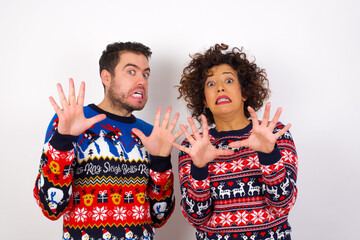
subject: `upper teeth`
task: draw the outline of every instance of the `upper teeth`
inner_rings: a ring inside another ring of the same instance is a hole
[[[137,96],[142,96],[142,93],[140,92],[136,92],[132,95]]]
[[[226,98],[222,98],[217,101],[218,103],[221,102],[225,101],[229,101],[230,100]]]

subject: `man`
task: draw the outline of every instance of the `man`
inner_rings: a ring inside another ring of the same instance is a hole
[[[160,125],[161,107],[157,110],[154,123],[154,127],[132,115],[133,110],[142,110],[147,101],[148,81],[150,70],[148,59],[151,55],[150,49],[142,44],[134,42],[117,42],[107,46],[99,61],[101,78],[105,91],[104,100],[97,106],[93,104],[83,107],[84,102],[85,84],[81,83],[79,94],[76,99],[74,81],[69,79],[69,95],[67,99],[59,83],[57,86],[62,109],[51,96],[50,101],[56,113],[48,127],[38,175],[34,190],[34,195],[44,215],[53,221],[63,216],[64,228],[63,239],[154,239],[154,228],[162,226],[170,216],[174,208],[173,181],[170,158],[172,143],[181,135],[180,131],[171,137],[179,116],[178,112],[170,123],[171,106],[167,110]]]

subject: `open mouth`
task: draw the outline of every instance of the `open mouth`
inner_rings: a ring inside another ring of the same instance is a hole
[[[227,96],[219,96],[216,100],[215,104],[217,105],[230,103],[232,102],[230,98]]]
[[[132,92],[131,96],[137,98],[141,98],[142,100],[143,96],[143,92],[141,91],[137,91],[133,93]]]

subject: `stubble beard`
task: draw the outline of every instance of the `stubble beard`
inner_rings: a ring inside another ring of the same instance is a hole
[[[125,101],[126,97],[125,93],[120,93],[119,97],[114,91],[114,87],[112,86],[110,86],[110,87],[107,94],[111,104],[115,109],[126,112],[125,114],[132,113],[132,112],[137,110],[141,110],[144,108],[147,101],[147,99],[145,99],[144,103],[141,105],[137,105],[131,104]]]

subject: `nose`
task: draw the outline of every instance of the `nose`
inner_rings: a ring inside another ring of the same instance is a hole
[[[143,85],[145,85],[147,80],[146,79],[143,75],[140,75],[137,80],[137,85],[145,86]]]
[[[224,84],[220,81],[217,85],[217,91],[218,93],[223,92],[225,91]]]
[[[223,86],[222,85],[218,85],[217,93],[218,92],[224,92],[225,90]]]

